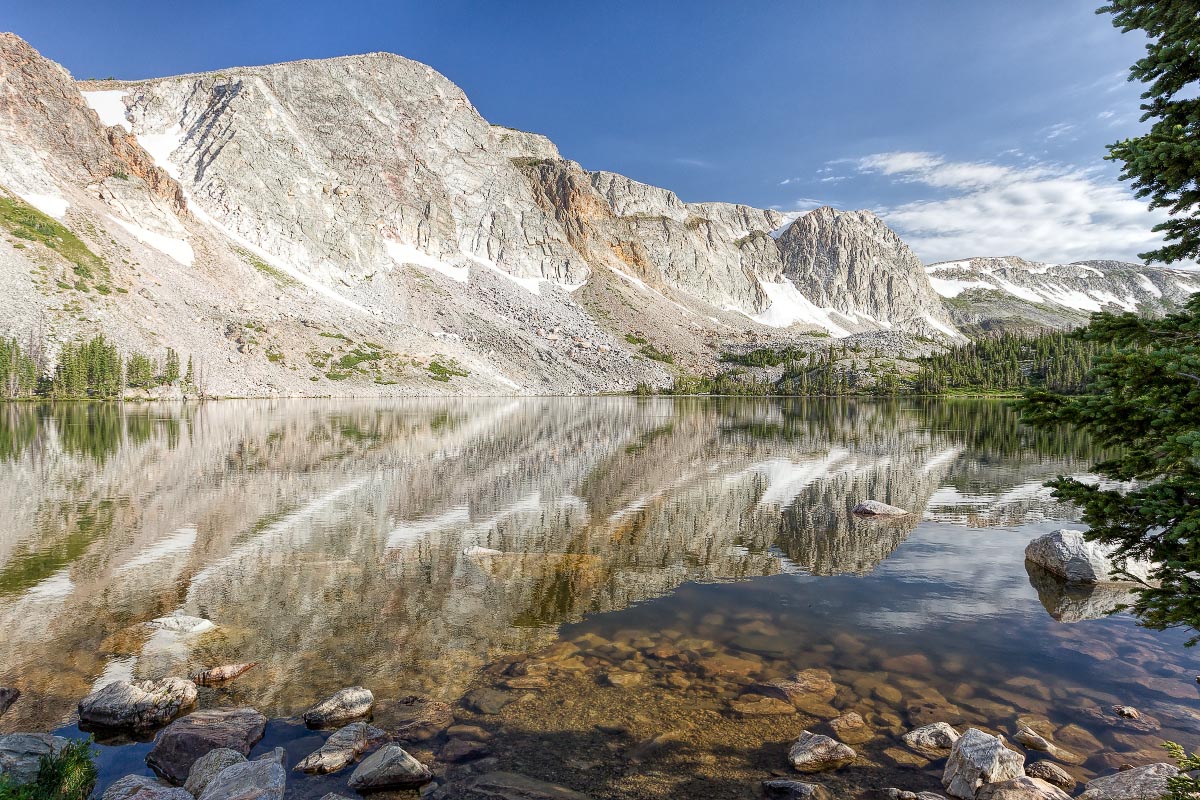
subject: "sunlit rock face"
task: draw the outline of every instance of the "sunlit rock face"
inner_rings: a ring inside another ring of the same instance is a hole
[[[980,406],[752,401],[731,403],[615,399],[584,401],[450,400],[388,404],[222,403],[169,411],[96,406],[8,407],[2,410],[6,449],[0,456],[0,513],[8,521],[0,538],[0,639],[0,685],[20,685],[26,696],[2,719],[6,728],[57,723],[92,689],[116,679],[155,679],[228,663],[261,662],[223,691],[270,714],[289,714],[348,684],[368,685],[382,698],[418,690],[454,700],[484,663],[500,654],[533,650],[552,641],[559,624],[656,598],[688,581],[729,581],[796,570],[817,575],[870,573],[904,540],[932,498],[969,465],[987,462],[989,495],[1074,467],[1072,454],[1020,463],[1000,455],[1015,419],[998,417],[988,439],[966,442],[962,430]],[[916,512],[898,523],[856,519],[849,510],[864,498],[883,499]],[[214,622],[215,630],[195,634],[144,624],[177,611]]]

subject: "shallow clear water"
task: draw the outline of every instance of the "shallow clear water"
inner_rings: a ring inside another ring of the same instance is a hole
[[[1083,474],[1094,455],[1077,433],[1025,430],[1003,402],[980,400],[878,402],[592,399],[218,402],[199,407],[9,406],[0,409],[0,681],[24,695],[0,720],[0,731],[57,729],[78,736],[71,713],[81,696],[113,679],[182,675],[216,664],[257,661],[259,666],[225,688],[201,690],[201,706],[247,704],[276,719],[260,749],[283,742],[295,762],[322,740],[289,719],[337,688],[358,684],[374,690],[385,722],[387,702],[415,692],[451,703],[457,718],[493,732],[488,759],[460,764],[439,762],[444,736],[411,748],[453,785],[474,773],[499,769],[559,782],[599,797],[693,795],[749,797],[772,772],[787,774],[786,745],[804,728],[827,732],[829,717],[858,710],[870,728],[856,764],[818,779],[832,786],[935,787],[941,763],[914,760],[897,737],[916,724],[938,720],[1012,734],[1019,719],[1047,727],[1078,778],[1160,759],[1162,739],[1200,743],[1199,656],[1183,647],[1183,632],[1150,632],[1125,615],[1094,618],[1126,597],[1110,592],[1074,593],[1025,568],[1022,549],[1032,537],[1075,520],[1040,484],[1057,474]],[[737,704],[752,686],[803,669],[827,670],[838,691],[829,701],[783,716],[746,716]],[[150,632],[142,623],[176,610],[212,619],[218,629],[197,637]],[[146,743],[104,746],[102,784],[143,766]],[[515,702],[488,716],[458,706],[464,692],[496,686]],[[849,509],[872,497],[916,512],[897,522],[856,519]],[[293,778],[290,792],[305,797],[344,787],[347,771],[322,779]],[[1106,710],[1115,703],[1134,705],[1157,722],[1156,730],[1131,730]]]

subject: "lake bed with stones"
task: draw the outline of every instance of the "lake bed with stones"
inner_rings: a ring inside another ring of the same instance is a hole
[[[1130,598],[1122,588],[1071,588],[1024,562],[1024,548],[1035,536],[1078,524],[1075,510],[1052,499],[1042,483],[1060,474],[1083,475],[1097,455],[1078,433],[1028,430],[1001,400],[480,399],[390,401],[227,401],[198,405],[11,405],[0,410],[0,685],[22,692],[0,719],[0,733],[47,732],[98,739],[101,793],[121,775],[154,773],[145,761],[157,732],[81,731],[76,704],[111,681],[184,677],[220,664],[257,663],[234,681],[200,689],[195,709],[251,706],[269,719],[251,758],[280,745],[295,766],[333,732],[306,727],[304,710],[343,687],[365,686],[376,698],[370,721],[430,768],[435,778],[420,791],[436,797],[758,798],[763,780],[792,777],[822,784],[837,798],[880,787],[940,792],[945,757],[918,753],[900,737],[934,721],[1013,737],[1026,726],[1049,742],[1050,750],[1010,745],[1029,761],[1050,760],[1079,781],[1166,759],[1162,741],[1200,746],[1200,653],[1185,647],[1186,631],[1150,631],[1126,614],[1104,614]],[[804,777],[789,766],[788,747],[805,730],[834,737],[854,748],[855,760],[838,769]],[[350,766],[324,776],[288,771],[288,797],[352,796]],[[862,519],[850,509],[872,498],[913,512],[898,519]],[[207,631],[172,631],[151,621],[180,614],[212,621]],[[791,680],[805,690],[783,696],[769,687]],[[1136,721],[1113,712],[1114,705],[1138,709]]]

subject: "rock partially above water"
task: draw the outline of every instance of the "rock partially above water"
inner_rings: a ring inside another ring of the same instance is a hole
[[[212,668],[192,675],[191,678],[197,685],[208,686],[228,682],[240,676],[257,665],[257,662],[225,665]]]
[[[283,748],[276,747],[272,752],[262,755],[258,759],[235,764],[226,768],[210,780],[202,793],[196,800],[282,800],[286,787],[286,753]]]
[[[263,735],[267,719],[255,709],[242,707],[201,710],[175,721],[158,733],[146,763],[159,774],[175,783],[181,783],[186,780],[193,764],[202,756],[217,748],[228,748],[246,756]]]
[[[307,756],[295,766],[295,770],[320,774],[334,772],[351,763],[372,746],[385,740],[387,735],[383,730],[360,721],[346,726],[333,733],[320,748]]]
[[[194,800],[193,796],[184,789],[170,786],[148,776],[128,775],[111,784],[103,794],[101,800]]]
[[[228,748],[217,748],[202,756],[193,763],[184,786],[185,790],[195,797],[201,795],[209,782],[228,767],[247,761],[244,755]]]
[[[958,738],[953,746],[942,777],[942,784],[950,795],[968,800],[975,797],[977,791],[982,785],[1012,780],[1023,776],[1024,756],[1006,747],[1000,737],[990,735],[972,727]]]
[[[1150,561],[1127,559],[1119,569],[1112,557],[1116,547],[1086,540],[1082,531],[1064,529],[1040,537],[1030,542],[1025,551],[1026,559],[1067,581],[1092,584],[1101,583],[1137,581],[1150,582],[1154,566]]]
[[[181,614],[174,614],[154,619],[146,624],[151,628],[183,634],[198,634],[213,630],[217,627],[212,621],[203,618]]]
[[[780,779],[763,781],[762,786],[765,797],[775,800],[830,800],[831,796],[822,785],[793,780]]]
[[[902,739],[909,748],[929,758],[939,758],[947,756],[960,737],[953,727],[944,722],[937,722],[914,729],[903,735]]]
[[[904,516],[909,514],[908,510],[877,501],[871,500],[858,503],[852,510],[854,514],[865,516]]]
[[[398,745],[389,744],[374,753],[357,766],[349,778],[348,785],[359,792],[387,789],[417,787],[430,781],[432,777],[431,771]]]
[[[45,734],[15,733],[8,735],[0,736],[0,776],[4,776],[17,785],[22,785],[32,782],[37,776],[41,757],[58,754],[69,742],[66,738]]]
[[[1091,780],[1086,784],[1085,791],[1079,796],[1079,800],[1158,800],[1168,793],[1168,779],[1178,774],[1178,767],[1169,763],[1155,763]]]
[[[793,767],[799,772],[812,773],[836,769],[851,763],[857,756],[856,752],[847,745],[824,735],[803,731],[790,748],[788,758]]]
[[[1060,767],[1052,762],[1043,760],[1027,764],[1024,769],[1026,775],[1043,780],[1068,792],[1072,791],[1075,787],[1077,782],[1073,777]]]
[[[343,724],[368,715],[374,704],[374,697],[371,691],[362,687],[349,687],[341,690],[321,701],[304,713],[304,722],[311,727],[329,727]]]
[[[144,730],[166,724],[195,703],[197,696],[197,686],[190,681],[178,678],[167,678],[162,680],[137,682],[115,681],[88,695],[78,705],[80,724],[87,726]]]
[[[20,691],[14,688],[4,687],[0,687],[0,717],[16,702],[20,695]]]
[[[1070,796],[1061,789],[1045,781],[1034,777],[1022,776],[1014,779],[984,785],[975,796],[975,800],[1070,800]]]

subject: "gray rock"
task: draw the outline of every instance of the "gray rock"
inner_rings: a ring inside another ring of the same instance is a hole
[[[975,796],[975,800],[1070,800],[1070,796],[1061,789],[1043,780],[1025,775],[1005,781],[986,784],[980,788]]]
[[[561,786],[514,773],[499,771],[495,771],[476,776],[466,781],[466,787],[473,792],[501,800],[592,800],[589,796],[580,792]]]
[[[282,800],[286,787],[286,752],[281,748],[277,748],[253,761],[247,761],[231,765],[219,773],[209,781],[204,791],[196,800]]]
[[[254,709],[242,707],[201,710],[175,721],[159,732],[147,757],[147,764],[160,775],[175,783],[183,783],[187,778],[193,764],[202,756],[217,748],[227,748],[247,756],[255,744],[262,738],[267,719]]]
[[[1070,774],[1053,762],[1042,760],[1025,765],[1025,774],[1031,777],[1037,778],[1069,792],[1073,791],[1077,782]]]
[[[199,797],[207,786],[210,781],[228,767],[248,761],[244,754],[228,748],[217,748],[198,758],[191,767],[183,788],[194,797]]]
[[[1175,765],[1166,762],[1152,764],[1093,779],[1086,784],[1085,791],[1079,796],[1079,800],[1158,800],[1168,794],[1168,779],[1177,775],[1179,771]]]
[[[920,754],[932,759],[940,758],[948,755],[959,736],[953,727],[944,722],[935,722],[915,729],[903,735],[902,739],[907,746]]]
[[[873,500],[868,500],[857,504],[852,510],[855,514],[866,516],[904,516],[909,513],[907,510],[880,502]]]
[[[340,690],[312,707],[304,715],[304,720],[307,725],[314,727],[324,727],[341,725],[369,714],[374,704],[374,697],[370,690],[360,687],[351,687]]]
[[[953,746],[942,777],[942,784],[951,796],[967,799],[974,798],[977,791],[984,784],[1002,782],[1023,776],[1024,756],[1007,748],[1000,737],[990,735],[972,727],[957,739]]]
[[[490,715],[499,714],[506,706],[515,700],[514,696],[509,693],[489,688],[478,688],[465,695],[462,701],[463,706],[477,714]]]
[[[1046,739],[1027,726],[1022,726],[1014,736],[1014,741],[1029,749],[1050,753],[1052,754],[1057,751],[1057,747]]]
[[[187,679],[167,678],[159,681],[128,682],[124,681],[113,682],[90,694],[79,703],[78,709],[80,724],[87,726],[143,730],[166,724],[195,703],[197,696],[197,686]]]
[[[831,795],[822,785],[793,780],[779,779],[763,781],[762,785],[764,794],[768,798],[780,800],[831,800]]]
[[[37,778],[41,757],[58,754],[70,741],[64,738],[47,734],[15,733],[0,737],[0,776],[4,776],[17,785],[25,785]]]
[[[0,717],[16,702],[20,695],[20,691],[14,688],[4,687],[0,687]]]
[[[361,721],[346,726],[333,733],[320,748],[307,756],[295,766],[294,770],[315,773],[328,773],[337,771],[356,760],[360,755],[371,747],[385,740],[387,735],[384,731]]]
[[[1090,583],[1104,583],[1130,581],[1150,582],[1154,564],[1143,560],[1128,560],[1119,565],[1113,558],[1115,547],[1085,540],[1083,532],[1064,529],[1040,537],[1030,542],[1025,551],[1026,560],[1031,562],[1069,582]]]
[[[826,736],[803,731],[789,749],[788,759],[795,770],[805,773],[812,773],[836,769],[851,763],[857,756],[856,752],[848,745]]]
[[[193,796],[183,789],[167,785],[156,779],[147,776],[129,775],[118,780],[109,786],[103,794],[101,800],[194,800]]]
[[[187,635],[203,633],[216,629],[216,625],[208,619],[182,614],[174,614],[150,620],[147,625],[152,628]]]
[[[413,788],[429,782],[432,778],[431,770],[398,745],[390,744],[381,748],[359,764],[349,778],[348,786],[360,792],[386,789]]]

